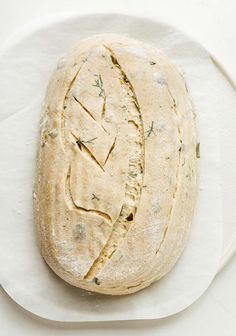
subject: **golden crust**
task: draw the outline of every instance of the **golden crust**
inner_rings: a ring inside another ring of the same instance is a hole
[[[59,64],[52,77],[47,90],[41,125],[41,137],[39,146],[35,187],[35,216],[41,253],[50,267],[64,280],[75,286],[101,293],[117,295],[132,293],[146,287],[166,274],[174,265],[183,250],[193,213],[197,191],[197,178],[196,135],[192,105],[182,77],[166,55],[152,47],[135,40],[120,36],[107,34],[95,36],[80,42]]]

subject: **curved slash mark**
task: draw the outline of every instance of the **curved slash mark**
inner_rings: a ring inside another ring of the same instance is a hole
[[[83,207],[77,206],[74,202],[73,200],[74,205],[76,209],[86,212],[88,212],[92,213],[97,214],[110,222],[112,221],[110,216],[104,212],[94,209],[87,209]]]
[[[106,133],[109,134],[109,133],[102,124],[103,121],[106,113],[106,96],[104,96],[103,104],[102,108],[101,119],[101,126]]]
[[[106,111],[106,97],[105,95],[102,108],[101,118],[103,121]]]
[[[79,103],[79,104],[83,109],[84,111],[88,113],[91,118],[96,121],[96,120],[89,110],[73,95],[74,100],[78,103]]]
[[[105,165],[107,161],[109,158],[109,157],[113,150],[114,149],[117,138],[116,136],[114,140],[114,141],[111,147],[105,160],[104,165]]]
[[[83,207],[77,205],[74,200],[72,196],[70,185],[71,166],[70,164],[68,171],[66,179],[65,192],[66,196],[67,194],[67,199],[69,202],[69,206],[75,210],[83,211],[84,212],[88,212],[96,214],[101,217],[110,222],[112,222],[112,220],[110,216],[106,213],[99,210],[93,209],[87,209]]]

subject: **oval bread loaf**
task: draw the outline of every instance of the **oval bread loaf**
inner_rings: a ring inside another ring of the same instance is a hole
[[[139,41],[112,34],[94,36],[80,42],[65,58],[61,59],[50,81],[47,91],[41,124],[41,135],[37,163],[37,175],[35,185],[35,217],[41,253],[50,267],[64,280],[75,286],[99,293],[118,295],[132,293],[144,288],[162,277],[171,270],[183,250],[192,219],[197,191],[197,166],[198,148],[196,136],[193,107],[183,78],[164,53]]]

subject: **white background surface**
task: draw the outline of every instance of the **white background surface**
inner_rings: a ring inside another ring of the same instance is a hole
[[[62,12],[75,11],[81,14],[91,12],[116,12],[142,15],[164,21],[178,28],[194,37],[201,43],[220,61],[232,78],[236,81],[236,25],[235,21],[236,3],[232,0],[225,1],[221,0],[139,0],[100,1],[62,0],[42,0],[38,1],[22,0],[0,0],[0,41],[3,42],[13,32],[29,21],[43,15]],[[183,335],[234,336],[236,332],[236,257],[234,257],[221,273],[217,277],[207,292],[192,306],[185,311],[175,316],[160,321],[138,322],[86,324],[82,326],[74,326],[58,325],[34,319],[19,309],[4,293],[0,291],[0,323],[2,336],[29,335],[99,335],[127,335],[131,333],[135,335]],[[226,216],[225,220],[236,224],[236,212],[232,214],[232,204],[235,199],[235,183],[232,183],[232,191],[230,199],[225,200],[224,204]],[[236,155],[229,151],[224,158],[227,162],[230,170],[230,154]],[[228,228],[227,236],[231,235],[232,224]],[[226,211],[231,207],[231,211]]]

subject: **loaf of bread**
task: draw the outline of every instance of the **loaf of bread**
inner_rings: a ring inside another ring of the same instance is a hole
[[[199,154],[199,147],[196,140],[195,115],[185,82],[182,76],[164,53],[139,41],[118,35],[106,34],[91,37],[81,41],[65,57],[60,60],[48,86],[42,116],[34,196],[34,209],[39,243],[42,256],[55,273],[70,284],[91,291],[107,294],[117,295],[133,293],[146,287],[170,271],[183,251],[193,215],[197,191],[197,161]]]

